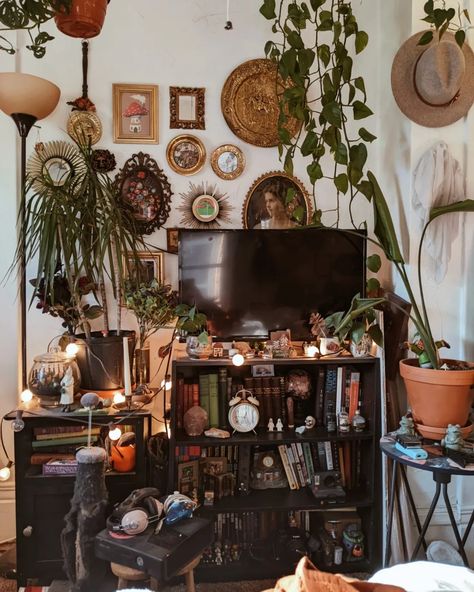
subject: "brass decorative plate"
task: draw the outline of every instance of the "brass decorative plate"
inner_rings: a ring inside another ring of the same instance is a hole
[[[278,131],[279,103],[276,89],[282,92],[289,84],[284,84],[279,74],[277,86],[277,66],[271,61],[267,59],[254,59],[243,63],[233,70],[224,84],[221,95],[221,109],[227,123],[233,132],[241,139],[251,144],[262,147],[271,147],[279,144]],[[297,119],[290,118],[286,126],[292,137],[296,134],[301,124]]]
[[[89,111],[73,111],[69,117],[67,125],[67,132],[74,140],[80,144],[84,144],[88,142],[89,138],[92,145],[96,144],[100,139],[102,135],[102,125],[100,119],[96,114]]]
[[[191,175],[197,173],[204,166],[206,158],[206,151],[204,145],[197,137],[190,135],[180,135],[171,140],[168,145],[166,154],[168,163],[173,170],[178,173],[184,175]]]

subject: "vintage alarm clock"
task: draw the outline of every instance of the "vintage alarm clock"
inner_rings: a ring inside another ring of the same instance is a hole
[[[230,408],[228,414],[228,419],[229,423],[235,432],[240,432],[245,433],[253,430],[255,433],[255,428],[258,424],[259,420],[258,401],[248,389],[241,389],[236,394],[229,402]]]

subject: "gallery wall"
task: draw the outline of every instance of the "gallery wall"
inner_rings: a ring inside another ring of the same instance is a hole
[[[142,150],[155,159],[168,177],[173,191],[172,208],[165,227],[182,226],[180,212],[176,209],[182,202],[180,194],[187,191],[190,183],[208,182],[228,193],[233,209],[230,223],[222,227],[241,228],[242,208],[247,192],[254,181],[265,172],[281,170],[276,148],[260,148],[245,143],[233,134],[222,116],[220,102],[222,86],[233,69],[244,61],[263,56],[264,43],[271,37],[270,24],[258,14],[259,0],[234,0],[231,4],[232,31],[224,30],[226,3],[222,0],[186,0],[161,2],[112,0],[102,34],[89,43],[89,92],[103,125],[103,137],[97,146],[114,151],[119,168],[134,153]],[[414,223],[410,207],[411,172],[424,150],[439,138],[444,138],[467,171],[470,154],[468,138],[472,127],[472,116],[442,130],[427,130],[409,122],[396,107],[390,88],[390,66],[396,50],[411,33],[420,29],[421,0],[401,3],[397,0],[366,0],[353,3],[361,25],[370,34],[369,48],[358,57],[355,67],[365,79],[373,115],[365,126],[379,137],[369,150],[369,168],[374,171],[384,189],[401,236],[406,256],[412,260],[418,231]],[[208,155],[223,143],[235,144],[245,153],[246,165],[243,174],[234,181],[225,181],[214,175],[208,160],[201,171],[191,177],[180,176],[171,170],[166,161],[166,146],[180,131],[169,129],[169,86],[205,87],[206,91],[206,130],[190,131],[204,143]],[[38,60],[23,48],[27,41],[22,33],[13,38],[20,50],[15,56],[0,55],[0,71],[28,72],[51,80],[61,88],[61,100],[55,112],[41,124],[41,130],[33,129],[28,140],[30,153],[37,141],[66,140],[66,122],[71,108],[65,103],[81,95],[81,40],[65,37],[51,26],[48,30],[57,37],[48,46],[45,58]],[[474,347],[465,325],[474,318],[474,304],[468,305],[466,296],[473,283],[473,272],[466,263],[473,244],[462,236],[472,236],[473,221],[453,245],[453,265],[443,286],[430,286],[437,326],[451,343],[453,357],[474,356]],[[155,84],[159,86],[159,144],[113,144],[112,83]],[[8,268],[14,252],[15,234],[18,138],[12,121],[0,114],[0,270],[1,278]],[[15,284],[11,280],[0,286],[0,374],[2,378],[1,413],[14,408],[17,401],[17,309]],[[61,331],[58,322],[33,308],[28,313],[28,368],[33,356],[46,351],[47,343]],[[0,486],[0,537],[0,541],[14,534],[12,506],[13,486],[11,481]],[[463,516],[471,510],[474,500],[467,499],[461,480],[454,499],[456,510]],[[322,182],[317,188],[319,204],[324,209],[330,207],[334,193],[332,184]],[[165,255],[165,279],[177,286],[177,256]],[[151,236],[151,242],[160,248],[166,248],[166,233],[162,228]],[[421,508],[427,507],[431,482],[419,484]],[[357,213],[359,219],[370,219],[370,205],[360,200]],[[297,161],[294,174],[306,183],[305,163]],[[398,285],[388,266],[384,266],[385,285]],[[154,346],[167,340],[170,332],[163,331],[154,339]],[[468,172],[468,188],[473,186],[472,173]],[[154,384],[161,382],[162,375],[157,375]],[[155,353],[153,363],[156,370],[158,361]],[[157,401],[157,414],[163,402]],[[11,437],[6,444],[11,448]]]

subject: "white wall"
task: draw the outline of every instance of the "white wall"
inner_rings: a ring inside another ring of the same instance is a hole
[[[180,193],[188,190],[189,182],[208,181],[228,192],[234,207],[230,227],[241,227],[241,209],[246,194],[253,181],[264,172],[281,169],[276,148],[264,149],[248,145],[232,134],[220,112],[220,94],[223,83],[233,68],[249,58],[263,57],[264,43],[271,37],[270,26],[258,13],[260,0],[242,0],[232,2],[233,31],[225,31],[225,2],[221,0],[186,0],[162,2],[139,0],[128,2],[114,0],[110,5],[102,34],[90,42],[89,61],[89,96],[95,103],[104,128],[104,134],[98,146],[112,149],[120,166],[134,153],[141,150],[150,154],[168,175],[173,191],[172,212],[165,226],[179,226],[180,215],[176,208],[181,202]],[[369,162],[384,190],[395,218],[401,228],[405,254],[409,253],[408,230],[413,231],[410,204],[411,171],[425,148],[438,138],[445,138],[467,171],[469,153],[468,138],[473,126],[471,117],[447,129],[429,130],[410,123],[396,108],[390,89],[390,70],[393,56],[403,40],[420,27],[419,16],[423,0],[414,0],[413,15],[406,0],[365,0],[353,3],[361,25],[370,35],[369,48],[357,59],[355,68],[364,76],[369,94],[369,103],[376,114],[365,123],[379,138],[370,149]],[[208,155],[220,144],[233,142],[245,152],[247,166],[242,176],[230,183],[215,176],[209,164],[198,174],[189,178],[173,173],[166,163],[166,145],[180,132],[168,129],[168,90],[169,85],[206,87],[206,130],[192,132],[204,142]],[[17,57],[0,55],[0,71],[18,70],[42,76],[58,84],[62,92],[61,101],[55,112],[41,124],[40,138],[43,142],[55,139],[68,139],[64,131],[70,108],[65,103],[81,95],[81,42],[56,32],[54,26],[49,29],[57,38],[48,46],[46,58],[38,61],[22,48]],[[467,324],[474,316],[474,304],[468,305],[466,295],[472,286],[473,272],[467,263],[472,246],[472,221],[468,221],[464,233],[470,240],[460,238],[453,247],[453,268],[430,307],[434,310],[446,337],[453,345],[453,356],[474,355],[474,345]],[[159,85],[159,145],[112,144],[112,87],[113,83],[150,83]],[[0,114],[0,215],[3,225],[0,235],[0,277],[8,267],[13,254],[16,207],[15,186],[17,163],[15,152],[17,141],[13,123]],[[0,411],[4,412],[15,406],[17,400],[16,309],[14,283],[0,286],[0,366],[3,390]],[[33,309],[28,316],[28,367],[33,356],[45,351],[48,343],[60,330],[59,323]],[[454,495],[457,501],[456,512],[470,511],[473,503],[460,479]],[[5,506],[0,523],[0,539],[13,535],[12,512]],[[165,264],[166,280],[176,283],[177,257],[167,254]],[[316,189],[324,207],[331,203],[333,188],[321,185]],[[420,490],[420,505],[426,508],[431,482],[425,479]],[[161,229],[152,236],[153,243],[166,247],[166,233]],[[369,206],[361,200],[358,214],[361,220],[370,217]],[[306,181],[304,164],[297,162],[295,175]],[[383,269],[387,284],[395,281],[388,266]],[[38,138],[34,129],[29,137],[29,152]],[[469,171],[468,187],[472,187],[473,179]],[[157,341],[163,341],[168,336],[160,336]]]

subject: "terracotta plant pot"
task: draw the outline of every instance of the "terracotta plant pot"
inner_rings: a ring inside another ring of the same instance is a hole
[[[469,370],[437,370],[418,367],[418,359],[405,359],[400,361],[400,373],[404,380],[407,392],[408,400],[418,431],[426,437],[433,438],[433,428],[446,428],[448,424],[459,424],[462,428],[467,424],[474,393],[471,388],[474,383],[474,365]],[[448,364],[457,362],[451,360],[445,360]]]
[[[104,21],[108,4],[107,0],[73,0],[69,13],[63,11],[56,14],[55,21],[57,28],[63,33],[69,36],[77,38],[91,38],[100,34]]]

